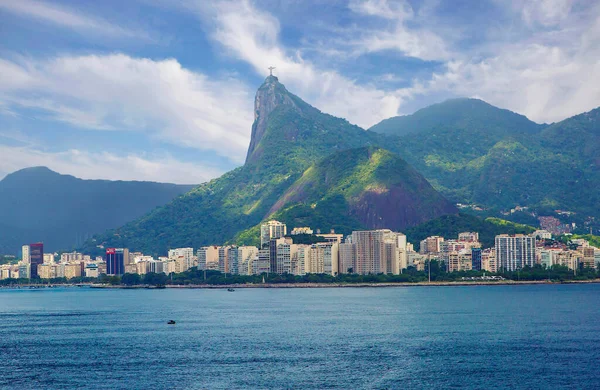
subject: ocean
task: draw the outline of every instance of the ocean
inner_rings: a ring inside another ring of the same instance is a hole
[[[569,285],[469,286],[433,287],[275,289],[238,289],[234,292],[198,289],[132,290],[78,288],[63,288],[36,290],[0,290],[0,388],[19,389],[242,389],[371,389],[420,388],[437,389],[456,388],[479,389],[502,388],[552,389],[563,388],[600,388],[600,284]]]

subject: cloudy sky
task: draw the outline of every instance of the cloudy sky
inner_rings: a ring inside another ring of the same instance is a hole
[[[316,0],[311,2],[296,0],[226,1],[192,0],[0,0],[0,177],[23,167],[44,165],[59,172],[87,178],[201,183],[243,163],[250,136],[254,93],[268,73],[267,67],[276,65],[275,73],[288,89],[318,108],[366,128],[390,116],[409,114],[422,107],[456,96],[476,97],[522,114],[537,122],[553,122],[600,106],[600,2],[592,0],[451,0]]]

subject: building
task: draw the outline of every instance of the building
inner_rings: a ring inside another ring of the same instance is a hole
[[[479,242],[479,234],[476,232],[462,232],[464,233],[459,233],[458,237],[458,241],[463,242],[470,242],[472,243]]]
[[[23,245],[22,248],[22,262],[26,264],[30,264],[30,246],[28,245]]]
[[[84,270],[84,273],[85,277],[96,278],[99,276],[99,269],[98,265],[93,263],[88,263],[90,264],[87,264]]]
[[[168,252],[168,259],[173,260],[179,261],[178,268],[181,270],[178,272],[183,272],[197,265],[197,259],[194,255],[194,251],[193,248],[188,247],[186,248],[180,248],[170,249]]]
[[[254,260],[258,255],[258,248],[253,246],[234,247],[230,252],[234,252],[232,255],[232,267],[231,272],[234,273],[232,268],[236,266],[233,261],[237,262],[237,273],[241,275],[253,275],[252,265]]]
[[[272,244],[274,241],[276,245],[276,257],[275,272],[279,274],[290,274],[295,273],[292,264],[297,258],[297,249],[298,245],[294,244],[293,243],[292,239],[282,237],[282,238],[271,240]]]
[[[495,252],[495,248],[488,248],[484,250],[483,250],[481,255],[482,269],[484,271],[495,273],[497,272],[497,265]]]
[[[587,268],[596,268],[595,255],[596,249],[593,247],[583,247],[581,253],[582,251],[583,256],[582,261],[582,267]]]
[[[482,269],[482,249],[480,248],[473,248],[471,249],[472,269],[476,271],[481,271]]]
[[[219,247],[218,250],[218,270],[223,273],[229,273],[229,253],[230,249],[229,245],[224,247]]]
[[[292,235],[296,235],[305,234],[311,235],[313,234],[313,230],[309,227],[295,227],[291,232],[290,234]]]
[[[256,274],[269,273],[271,268],[270,259],[270,249],[260,249],[258,253],[257,261],[254,262],[253,267],[253,273]]]
[[[43,256],[43,263],[46,264],[53,264],[55,261],[54,254],[52,253],[45,253]]]
[[[317,236],[322,238],[326,240],[326,242],[332,243],[336,243],[341,244],[343,239],[343,235],[341,234],[336,234],[332,231],[331,233],[323,234],[317,234]]]
[[[29,262],[31,265],[31,278],[35,278],[38,277],[38,266],[43,264],[44,253],[43,248],[43,243],[35,243],[29,245]]]
[[[354,270],[355,256],[356,258],[354,244],[348,242],[339,244],[339,273],[349,273],[347,274],[355,273]]]
[[[533,266],[536,258],[535,252],[536,248],[536,241],[535,237],[527,236],[521,234],[515,235],[508,235],[505,234],[496,236],[495,241],[495,250],[498,269],[506,271],[515,271],[523,268],[526,266]]]
[[[207,269],[214,270],[218,269],[219,261],[219,247],[215,246],[209,246],[198,249],[197,253],[198,269],[201,270]]]
[[[70,264],[64,265],[64,277],[68,279],[76,278],[82,276],[82,269],[81,264],[77,263],[74,263]]]
[[[354,231],[350,240],[354,247],[354,260],[353,269],[354,273],[363,274],[394,273],[399,273],[400,269],[399,249],[404,251],[407,247],[406,240],[406,236],[402,234],[393,232],[387,229],[380,229],[369,231]],[[346,257],[348,251],[344,249]]]
[[[534,238],[535,236],[537,240],[547,240],[552,239],[552,233],[546,230],[536,230],[532,235]]]
[[[120,248],[107,248],[106,253],[106,275],[123,275],[125,272],[125,258],[129,259],[129,253],[128,249]]]
[[[436,236],[430,236],[420,242],[419,253],[424,254],[436,254],[441,252],[441,246],[444,241],[444,237]]]
[[[337,276],[339,272],[339,244],[336,242],[330,242],[326,243],[319,243],[316,245],[323,248],[323,273],[334,276]]]
[[[286,225],[278,221],[272,220],[266,223],[261,225],[261,248],[266,245],[269,244],[272,239],[283,237],[287,234],[287,230]]]
[[[465,271],[472,270],[472,251],[468,249],[464,249],[458,252],[450,252],[448,255],[448,259],[447,266],[448,272]]]

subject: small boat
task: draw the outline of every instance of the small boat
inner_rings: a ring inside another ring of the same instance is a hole
[[[167,324],[172,325],[176,324],[177,323],[173,320],[169,320],[167,323]]]
[[[229,292],[233,292],[236,291],[232,288],[228,288],[227,291]]]

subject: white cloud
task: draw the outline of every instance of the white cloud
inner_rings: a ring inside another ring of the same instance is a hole
[[[141,131],[172,144],[204,150],[211,150],[238,163],[243,161],[249,140],[250,128],[253,119],[252,108],[252,95],[245,84],[233,78],[215,78],[185,69],[174,59],[156,61],[148,59],[133,58],[123,54],[100,56],[65,56],[43,61],[23,61],[19,63],[0,61],[0,105],[13,110],[23,107],[33,108],[43,111],[50,119],[64,122],[76,127],[100,130]]]
[[[360,85],[333,70],[321,70],[302,58],[299,53],[289,53],[278,43],[279,23],[271,14],[257,10],[246,0],[234,6],[230,3],[219,3],[213,8],[202,10],[206,12],[217,11],[212,15],[216,22],[214,38],[230,51],[232,55],[252,65],[259,74],[267,74],[267,68],[272,65],[277,67],[276,74],[280,76],[280,80],[292,91],[324,111],[344,118],[363,127],[368,127],[385,118],[396,115],[402,96],[380,90],[370,85]]]
[[[54,153],[45,152],[29,147],[11,147],[0,144],[0,178],[19,169],[34,166],[45,166],[62,174],[69,174],[80,178],[89,179],[130,180],[168,182],[180,184],[199,184],[220,175],[222,171],[213,167],[200,165],[176,160],[169,155],[149,157],[135,154],[117,155],[107,152],[90,153],[75,149]]]
[[[450,57],[447,47],[447,43],[436,33],[427,29],[413,26],[409,28],[406,21],[415,22],[415,14],[411,6],[407,1],[401,0],[394,1],[388,0],[351,0],[348,7],[354,12],[362,15],[379,17],[392,21],[391,26],[384,24],[377,29],[361,28],[358,37],[354,37],[348,42],[358,54],[377,52],[388,50],[395,50],[407,56],[427,60],[444,60]],[[419,15],[420,18],[427,18],[429,15]]]
[[[405,0],[350,0],[349,7],[352,11],[366,15],[380,17],[388,19],[392,19],[403,20],[412,18],[414,14],[412,7]]]
[[[0,8],[15,14],[24,16],[40,20],[82,32],[91,32],[104,35],[124,37],[148,38],[147,34],[141,31],[135,31],[105,21],[101,19],[92,17],[59,5],[33,0],[0,0]]]
[[[434,75],[433,79],[423,87],[421,93],[429,93],[433,91],[451,91],[458,95],[479,97],[495,105],[521,113],[538,122],[555,122],[591,109],[600,105],[600,63],[595,55],[578,55],[564,48],[532,44],[519,44],[507,47],[496,56],[479,62],[464,62],[458,61],[449,63],[445,73]]]
[[[545,26],[554,26],[559,24],[568,18],[574,2],[574,0],[529,0],[517,2],[516,6],[520,8],[522,19],[530,26],[537,24]]]

